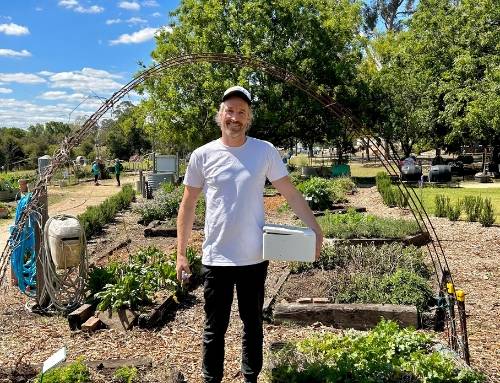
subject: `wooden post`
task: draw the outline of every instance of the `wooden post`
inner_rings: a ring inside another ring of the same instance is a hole
[[[44,186],[42,191],[37,209],[40,215],[41,221],[35,231],[35,240],[36,262],[36,299],[40,307],[46,307],[51,302],[45,291],[45,283],[41,258],[44,250],[43,233],[44,226],[48,219],[48,199],[46,186]]]
[[[461,290],[457,290],[456,295],[458,312],[461,330],[461,341],[463,349],[463,357],[468,366],[470,364],[470,357],[468,341],[468,337],[466,323],[465,300],[465,293]]]

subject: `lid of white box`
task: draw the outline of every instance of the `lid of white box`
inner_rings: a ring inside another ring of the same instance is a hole
[[[311,235],[316,235],[312,229],[305,227],[301,227],[282,225],[270,224],[266,224],[263,228],[264,233],[277,234],[285,235],[300,234],[308,236]]]

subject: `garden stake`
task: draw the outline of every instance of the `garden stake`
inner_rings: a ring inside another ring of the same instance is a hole
[[[468,341],[468,337],[466,323],[465,300],[465,295],[463,290],[457,290],[456,293],[457,306],[460,323],[461,331],[461,338],[463,350],[463,357],[468,366],[470,364],[470,357]]]
[[[454,308],[455,304],[455,291],[454,286],[452,282],[447,282],[446,284],[448,295],[448,309],[450,318],[451,338],[451,346],[454,351],[460,351],[458,343],[456,327],[456,321]]]

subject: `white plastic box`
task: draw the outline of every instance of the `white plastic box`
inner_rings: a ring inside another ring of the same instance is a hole
[[[309,262],[315,261],[315,246],[316,240],[314,231],[309,228],[297,227],[282,225],[266,224],[263,229],[263,256],[264,260],[294,261]]]

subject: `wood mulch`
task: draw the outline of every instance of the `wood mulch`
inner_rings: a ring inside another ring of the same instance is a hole
[[[14,288],[9,288],[0,294],[0,382],[13,380],[2,380],[2,375],[9,371],[17,364],[40,364],[51,354],[63,346],[67,347],[69,361],[83,355],[87,360],[137,358],[150,358],[154,365],[141,373],[141,382],[166,382],[172,368],[180,369],[189,383],[201,382],[201,338],[204,318],[202,288],[195,289],[179,306],[174,318],[160,329],[144,330],[136,328],[130,331],[100,330],[92,334],[69,330],[66,318],[58,316],[43,316],[31,313],[24,306],[30,301]],[[488,374],[491,382],[500,382],[500,314],[499,285],[500,227],[482,228],[479,224],[462,222],[451,223],[444,219],[432,218],[448,259],[456,286],[465,290],[472,365]],[[89,244],[91,262],[100,258],[105,261],[116,258],[125,258],[140,247],[154,245],[168,253],[175,251],[175,238],[143,238],[144,226],[137,224],[138,216],[130,210],[117,217],[115,224],[108,227],[105,234]],[[239,373],[241,348],[240,343],[241,327],[235,302],[231,313],[232,317],[226,338],[225,382],[243,382]],[[280,326],[265,324],[265,348],[277,341],[298,339],[317,333],[333,331],[342,332],[317,323],[307,327],[292,325]],[[390,209],[383,205],[375,188],[361,189],[350,199],[353,206],[366,206],[369,212],[385,216],[411,216],[398,208]],[[276,209],[284,203],[283,196],[264,197],[268,222],[292,224],[294,220],[290,213],[279,213]],[[269,292],[273,285],[286,268],[286,264],[271,262],[266,287]],[[128,245],[108,256],[102,256],[110,246],[127,239],[132,240]],[[94,382],[109,382],[109,375],[92,369]],[[200,249],[203,236],[202,231],[193,232],[192,245]],[[268,381],[263,373],[261,382]]]

